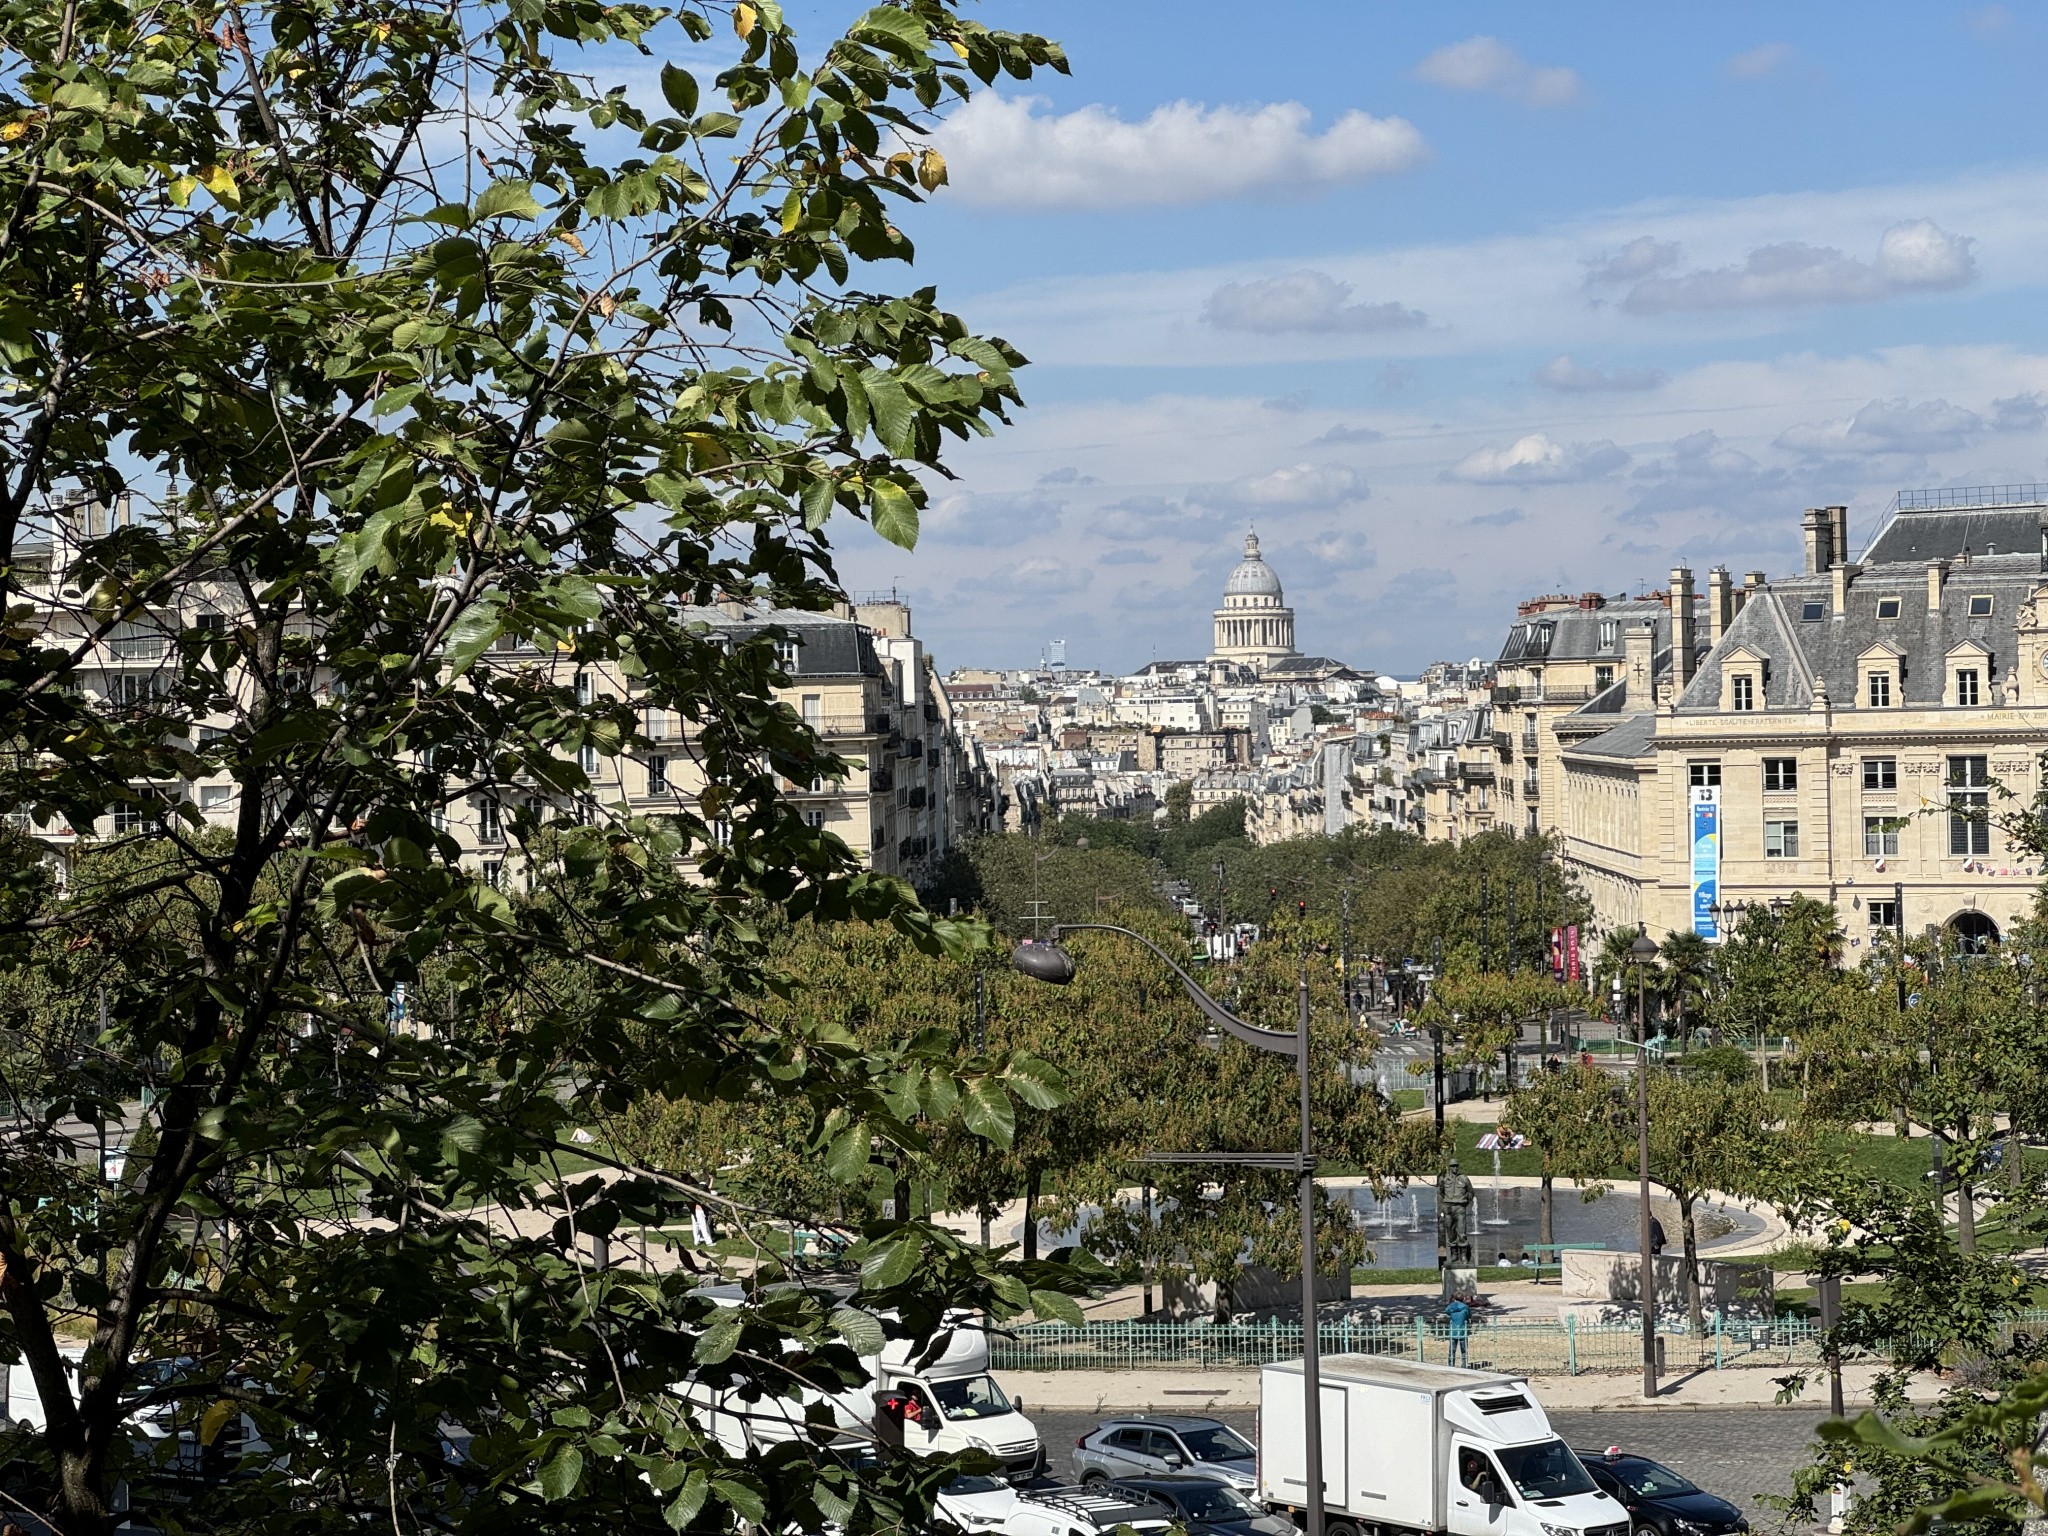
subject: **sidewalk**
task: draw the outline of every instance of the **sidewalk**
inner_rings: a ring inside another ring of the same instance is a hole
[[[1194,1372],[1177,1370],[1002,1372],[1004,1390],[1030,1408],[1110,1412],[1188,1412],[1257,1406],[1259,1373],[1254,1367]],[[1576,1376],[1548,1375],[1529,1377],[1544,1407],[1558,1411],[1649,1410],[1679,1411],[1747,1407],[1770,1410],[1781,1406],[1825,1418],[1828,1398],[1826,1378],[1815,1373],[1802,1396],[1786,1406],[1777,1404],[1778,1374],[1767,1367],[1718,1371],[1706,1370],[1667,1378],[1657,1400],[1643,1400],[1639,1372],[1585,1372]],[[1851,1364],[1844,1369],[1845,1405],[1852,1411],[1870,1404],[1870,1384],[1880,1368],[1872,1364]],[[1933,1401],[1942,1383],[1928,1376],[1913,1381],[1907,1394],[1915,1401]]]

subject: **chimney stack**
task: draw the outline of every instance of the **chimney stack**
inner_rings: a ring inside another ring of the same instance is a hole
[[[1927,612],[1934,614],[1940,611],[1944,581],[1947,573],[1948,565],[1947,560],[1937,559],[1928,562],[1926,567],[1927,583]]]
[[[1803,524],[1806,574],[1812,575],[1825,573],[1834,563],[1832,544],[1833,521],[1828,508],[1807,508],[1803,516]]]
[[[1674,695],[1681,692],[1691,681],[1695,671],[1696,621],[1694,603],[1693,573],[1689,567],[1673,567],[1670,575],[1671,631],[1673,686]]]
[[[1626,627],[1623,637],[1627,702],[1631,709],[1655,708],[1657,696],[1654,660],[1656,632],[1654,619],[1645,618]]]
[[[1838,566],[1848,564],[1848,508],[1844,505],[1834,505],[1824,509],[1829,518],[1831,542],[1831,565]]]
[[[1732,621],[1733,613],[1730,585],[1730,574],[1725,566],[1716,566],[1710,570],[1708,582],[1708,643],[1710,648],[1718,645]]]

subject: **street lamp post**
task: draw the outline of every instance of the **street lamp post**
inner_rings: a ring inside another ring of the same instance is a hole
[[[1324,1509],[1314,1222],[1315,1186],[1311,1120],[1310,1011],[1306,957],[1298,977],[1296,1029],[1290,1033],[1248,1025],[1214,999],[1156,943],[1132,929],[1109,923],[1054,924],[1049,942],[1020,944],[1012,954],[1013,967],[1033,979],[1062,985],[1073,980],[1074,959],[1057,944],[1063,932],[1105,931],[1136,940],[1165,963],[1204,1016],[1221,1031],[1255,1048],[1294,1056],[1299,1080],[1299,1149],[1293,1154],[1195,1153],[1153,1155],[1150,1161],[1219,1164],[1292,1169],[1297,1172],[1301,1230],[1306,1523],[1304,1536],[1324,1536]]]
[[[1637,1131],[1639,1166],[1639,1233],[1641,1257],[1641,1278],[1643,1375],[1642,1396],[1654,1400],[1658,1394],[1658,1364],[1656,1350],[1656,1280],[1652,1248],[1647,1089],[1647,1039],[1645,989],[1645,971],[1659,950],[1643,928],[1629,950],[1630,963],[1636,968],[1638,999]]]

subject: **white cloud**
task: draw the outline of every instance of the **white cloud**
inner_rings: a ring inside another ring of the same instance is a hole
[[[1990,425],[1994,431],[2004,432],[2036,431],[2048,422],[2048,396],[2036,391],[1995,399],[1991,403]]]
[[[1065,114],[1046,113],[1044,97],[978,94],[945,122],[934,141],[947,158],[952,195],[977,206],[1017,210],[1100,209],[1193,204],[1246,195],[1286,195],[1405,171],[1427,159],[1428,148],[1419,130],[1403,119],[1348,111],[1318,134],[1308,109],[1297,101],[1211,108],[1187,100],[1161,106],[1140,122],[1125,122],[1110,108],[1093,104]]]
[[[1775,446],[1804,454],[1850,453],[1855,454],[1927,454],[1963,448],[1986,430],[1986,422],[1975,413],[1940,398],[1915,402],[1901,398],[1871,401],[1845,420],[1797,425],[1778,435]]]
[[[1541,484],[1591,480],[1612,472],[1628,463],[1630,456],[1611,441],[1559,444],[1540,432],[1526,434],[1504,448],[1486,447],[1473,450],[1445,473],[1447,479],[1476,484]]]
[[[1659,370],[1648,368],[1625,369],[1609,372],[1576,363],[1568,354],[1562,354],[1532,374],[1533,381],[1543,388],[1562,393],[1633,392],[1655,389],[1666,382],[1666,375]]]
[[[1676,241],[1661,241],[1646,235],[1633,239],[1611,254],[1588,263],[1586,286],[1632,282],[1674,266],[1680,258],[1681,248]]]
[[[1085,590],[1092,584],[1093,572],[1085,567],[1072,565],[1056,556],[1032,556],[986,573],[964,579],[960,585],[974,590],[1025,595],[1052,596],[1077,593]]]
[[[1190,501],[1213,507],[1252,509],[1329,506],[1365,500],[1372,494],[1363,474],[1349,465],[1301,463],[1258,475],[1245,476],[1226,484],[1198,487],[1189,494]]]
[[[1976,276],[1970,238],[1948,234],[1928,218],[1893,225],[1883,233],[1874,262],[1847,256],[1838,249],[1789,240],[1752,249],[1742,264],[1638,280],[1622,300],[1623,309],[1640,314],[1869,302],[1908,292],[1949,290],[1968,285]]]
[[[1781,42],[1771,42],[1732,56],[1726,62],[1723,69],[1731,77],[1739,79],[1760,79],[1772,74],[1795,57],[1795,50],[1788,44]]]
[[[1337,424],[1330,428],[1313,441],[1318,444],[1374,443],[1385,440],[1385,433],[1371,427]]]
[[[1348,303],[1352,287],[1320,271],[1302,270],[1270,278],[1225,284],[1209,295],[1202,318],[1219,328],[1264,334],[1331,331],[1361,333],[1396,331],[1427,326],[1428,316],[1397,302]]]
[[[1480,35],[1436,50],[1419,63],[1415,72],[1420,79],[1450,89],[1490,93],[1528,106],[1545,108],[1571,105],[1578,98],[1580,81],[1575,71],[1565,67],[1532,66],[1513,47],[1492,36]]]
[[[1041,493],[981,493],[962,491],[938,499],[921,521],[921,537],[951,545],[1002,548],[1041,536],[1058,524],[1065,507],[1063,500]]]

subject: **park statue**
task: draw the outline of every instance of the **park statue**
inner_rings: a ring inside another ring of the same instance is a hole
[[[1472,1182],[1463,1174],[1455,1157],[1437,1183],[1437,1211],[1440,1245],[1445,1255],[1446,1266],[1452,1269],[1471,1268],[1474,1264],[1472,1212],[1474,1199]]]

